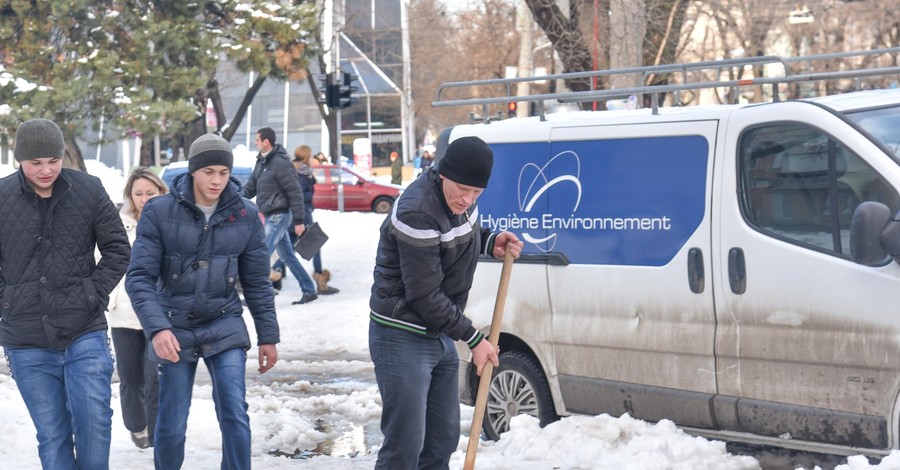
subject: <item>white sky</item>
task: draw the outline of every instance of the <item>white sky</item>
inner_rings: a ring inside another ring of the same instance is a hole
[[[381,411],[377,388],[371,380],[372,368],[367,351],[368,299],[378,234],[383,215],[318,211],[315,215],[331,238],[323,249],[323,264],[333,272],[333,282],[342,292],[302,306],[290,305],[301,296],[295,279],[288,277],[276,302],[282,338],[277,366],[264,376],[256,372],[257,351],[252,349],[248,358],[247,398],[251,420],[254,467],[269,469],[371,469],[375,463],[374,453],[347,458],[341,448],[363,448],[367,438],[362,425],[376,423]],[[603,415],[567,417],[540,430],[536,420],[525,415],[512,420],[511,431],[496,443],[482,443],[477,453],[476,468],[506,470],[587,469],[631,470],[673,469],[751,470],[761,468],[753,457],[729,455],[723,442],[687,435],[668,421],[652,424],[625,416],[618,418]],[[14,382],[10,379],[4,358],[0,358],[0,460],[2,468],[40,469],[34,429]],[[187,432],[185,469],[218,469],[220,464],[220,438],[207,377],[203,365],[199,367]],[[110,469],[153,469],[152,449],[136,449],[122,423],[117,384],[113,388],[114,417]],[[268,450],[312,449],[327,437],[335,441],[333,455],[302,459],[270,456]],[[117,172],[90,160],[88,171],[102,178],[114,200],[121,200],[122,177]],[[895,453],[872,466],[862,456],[852,457],[839,470],[900,469],[900,453]],[[458,451],[452,456],[451,469],[462,469],[473,408],[462,405],[462,422]],[[316,430],[317,420],[328,425],[321,431]],[[10,171],[0,167],[0,175]]]

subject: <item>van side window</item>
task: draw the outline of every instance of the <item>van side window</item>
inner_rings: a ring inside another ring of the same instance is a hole
[[[743,214],[746,220],[758,229],[776,237],[819,250],[849,256],[849,229],[852,216],[857,206],[864,201],[878,201],[884,203],[895,213],[900,207],[900,199],[891,186],[861,158],[839,142],[815,128],[797,124],[782,124],[755,128],[745,132],[739,142],[740,190]]]

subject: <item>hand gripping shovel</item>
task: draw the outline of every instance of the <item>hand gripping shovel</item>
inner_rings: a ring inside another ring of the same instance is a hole
[[[489,389],[494,365],[489,361],[483,367],[477,392],[474,414],[464,463],[463,470],[473,470],[487,402]],[[512,266],[514,259],[511,251],[507,249],[503,262],[498,290],[488,339],[491,345],[496,348],[498,342]]]

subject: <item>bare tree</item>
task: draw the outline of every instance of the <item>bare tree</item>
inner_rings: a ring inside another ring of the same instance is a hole
[[[506,0],[483,0],[467,11],[448,12],[443,2],[436,0],[417,0],[411,3],[409,13],[412,71],[412,83],[417,125],[417,136],[420,140],[429,127],[439,131],[444,128],[465,121],[469,112],[480,113],[480,108],[431,108],[431,102],[435,100],[437,87],[442,83],[452,81],[463,81],[504,77],[506,65],[516,65],[520,41],[515,33],[515,4]],[[484,96],[495,96],[499,90],[467,90],[475,94],[465,97]],[[464,96],[450,95],[459,99]]]

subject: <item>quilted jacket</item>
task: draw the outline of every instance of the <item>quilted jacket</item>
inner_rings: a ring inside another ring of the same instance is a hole
[[[436,337],[445,334],[455,340],[463,340],[473,349],[483,338],[483,334],[476,330],[469,319],[463,314],[472,283],[478,255],[493,253],[495,235],[479,225],[477,206],[473,206],[463,215],[453,215],[446,203],[437,171],[430,170],[418,178],[403,192],[382,224],[370,301],[371,319],[383,325],[428,337]]]
[[[274,307],[274,293],[268,277],[269,259],[264,239],[264,228],[255,205],[240,195],[238,182],[234,178],[222,193],[215,211],[207,221],[202,211],[195,205],[190,173],[177,176],[169,193],[152,199],[145,205],[139,222],[131,260],[126,277],[125,286],[148,340],[161,330],[171,329],[180,344],[180,359],[193,361],[235,348],[249,349],[252,344],[242,315],[243,309],[236,286],[239,277],[244,296],[254,321],[258,344],[275,344],[279,342],[279,330]],[[153,359],[163,362],[152,354]]]
[[[243,189],[243,196],[249,198],[256,197],[256,202],[261,212],[267,216],[273,214],[291,211],[294,225],[304,224],[305,214],[305,208],[302,191],[298,178],[297,172],[282,145],[276,144],[266,156],[258,155],[256,164],[250,178]]]
[[[107,328],[104,312],[111,292],[123,275],[128,264],[130,252],[128,240],[116,209],[98,178],[79,171],[63,168],[54,185],[51,198],[44,200],[27,184],[21,170],[0,180],[0,298],[0,344],[9,348],[43,348],[64,349],[74,340],[83,334]],[[95,247],[99,249],[101,259],[95,263]]]

